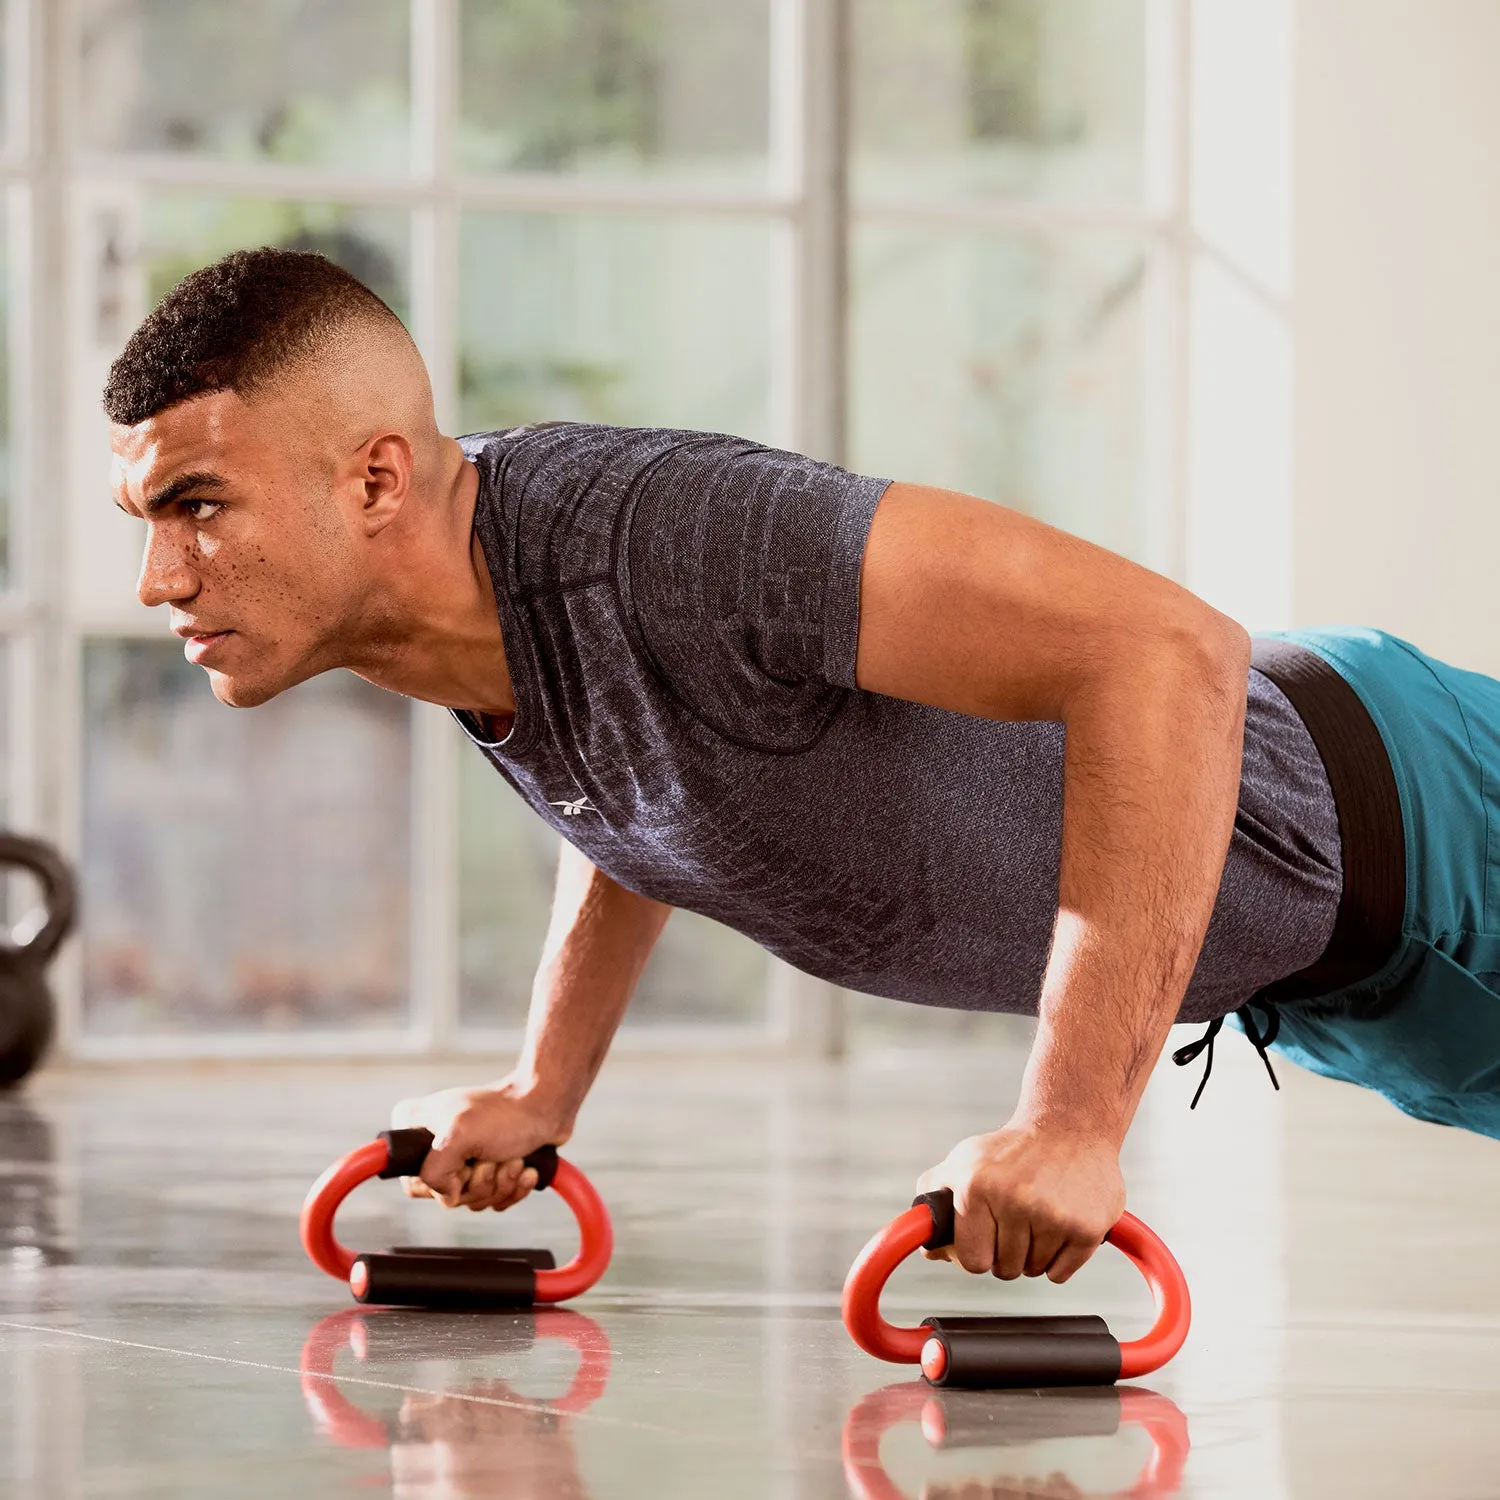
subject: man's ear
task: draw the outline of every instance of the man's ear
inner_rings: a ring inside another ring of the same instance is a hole
[[[398,432],[377,434],[365,446],[358,478],[363,487],[362,516],[367,535],[373,536],[390,524],[410,498],[413,478],[413,453],[410,441]]]

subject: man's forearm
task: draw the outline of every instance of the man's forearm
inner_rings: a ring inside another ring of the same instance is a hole
[[[1138,640],[1131,670],[1110,670],[1079,694],[1068,715],[1059,914],[1040,1004],[1038,1031],[1013,1122],[1122,1141],[1191,977],[1214,906],[1237,807],[1249,653],[1245,633],[1208,614],[1202,636],[1189,629],[1163,642]]]
[[[534,986],[523,1049],[514,1076],[540,1107],[553,1114],[561,1130],[570,1131],[578,1110],[604,1060],[637,982],[672,908],[629,891],[596,869],[584,855],[563,843],[553,910]]]

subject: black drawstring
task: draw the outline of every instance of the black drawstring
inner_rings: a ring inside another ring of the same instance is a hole
[[[1279,1034],[1280,1014],[1274,1007],[1250,1001],[1233,1012],[1239,1019],[1247,1036],[1263,1062],[1274,1088],[1280,1090],[1267,1050]],[[1223,1016],[1212,1019],[1203,1035],[1172,1053],[1173,1061],[1177,1066],[1187,1066],[1206,1050],[1207,1058],[1204,1072],[1189,1108],[1195,1109],[1211,1075],[1215,1040],[1224,1023]],[[1253,1009],[1260,1009],[1267,1018],[1263,1031],[1253,1016]]]
[[[1190,1109],[1195,1109],[1212,1072],[1214,1040],[1223,1026],[1223,1017],[1216,1017],[1209,1024],[1205,1033],[1197,1039],[1173,1052],[1173,1062],[1179,1067],[1190,1065],[1206,1048],[1207,1060],[1204,1072],[1190,1105]]]
[[[1251,1001],[1236,1010],[1246,1035],[1260,1056],[1275,1090],[1279,1092],[1279,1084],[1268,1054],[1268,1049],[1276,1039],[1280,1029],[1280,1014],[1276,1008]],[[1258,1029],[1252,1014],[1252,1009],[1260,1009],[1266,1018],[1264,1031]]]

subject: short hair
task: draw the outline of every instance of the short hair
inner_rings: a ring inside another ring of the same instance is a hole
[[[234,251],[180,281],[134,331],[110,370],[103,394],[104,410],[112,422],[131,427],[178,403],[209,392],[228,389],[247,397],[354,323],[402,324],[386,303],[357,278],[320,254],[269,247]]]

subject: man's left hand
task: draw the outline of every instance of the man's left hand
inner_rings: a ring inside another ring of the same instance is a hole
[[[953,1260],[972,1273],[990,1272],[1002,1280],[1044,1275],[1057,1284],[1067,1281],[1093,1254],[1125,1208],[1125,1189],[1115,1141],[1013,1124],[990,1134],[974,1136],[959,1143],[942,1163],[922,1176],[918,1190],[928,1192],[945,1186],[953,1189],[956,1213],[954,1245],[927,1253],[928,1258]]]

